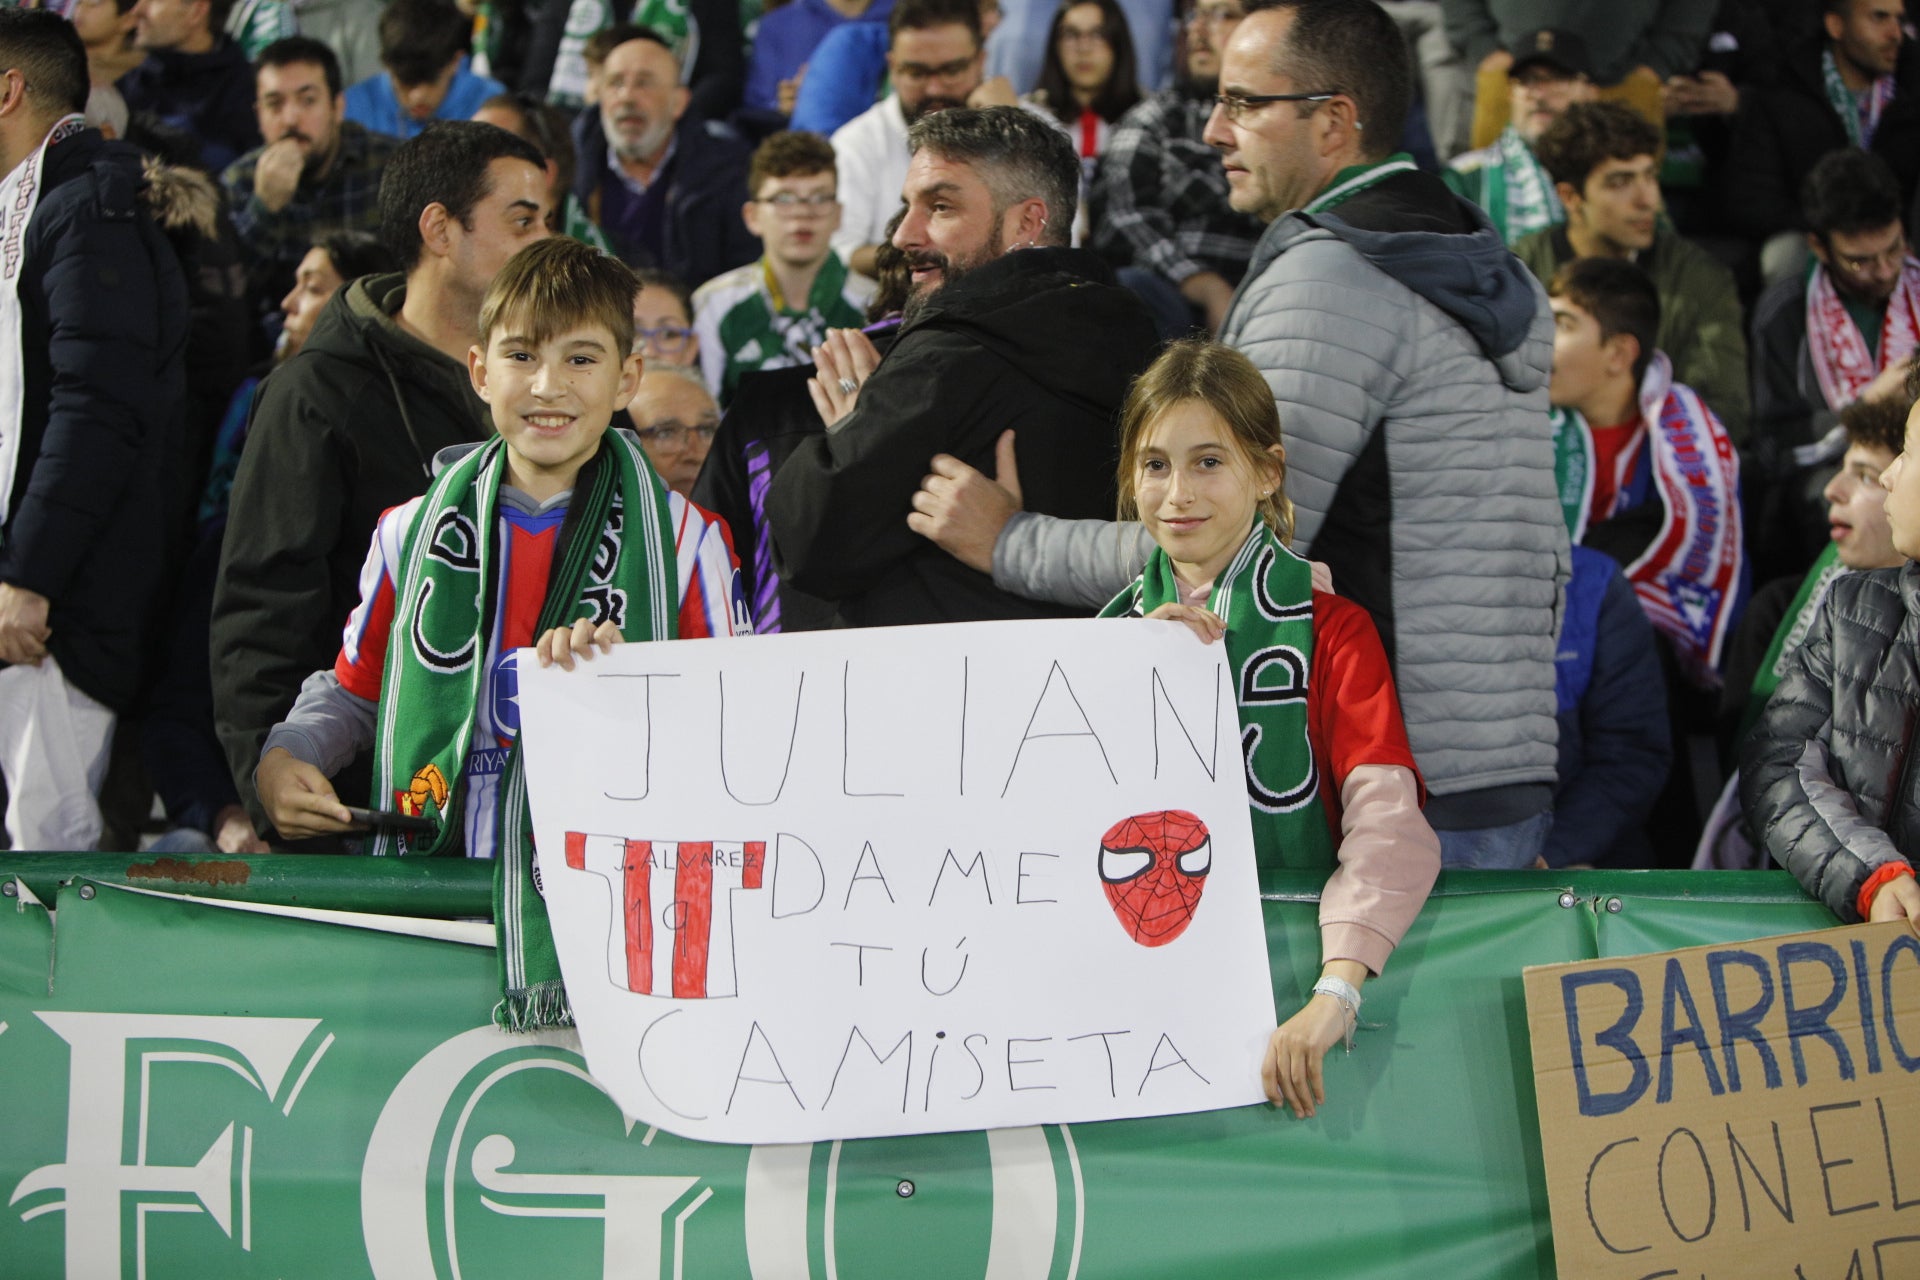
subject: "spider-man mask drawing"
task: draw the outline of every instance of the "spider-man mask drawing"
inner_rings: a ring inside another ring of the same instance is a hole
[[[1205,823],[1191,812],[1174,810],[1135,815],[1113,825],[1102,838],[1099,859],[1100,876],[1109,901],[1122,926],[1135,941],[1147,947],[1162,946],[1178,938],[1191,923],[1211,865],[1211,839]]]

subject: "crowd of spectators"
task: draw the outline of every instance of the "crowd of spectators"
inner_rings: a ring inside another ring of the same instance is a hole
[[[336,653],[379,513],[423,492],[438,452],[491,434],[469,367],[482,296],[518,248],[550,234],[578,239],[635,269],[634,344],[647,369],[623,417],[666,486],[728,527],[758,631],[1091,613],[1136,575],[1152,547],[1139,523],[1113,524],[1117,418],[1130,386],[1169,339],[1211,337],[1251,359],[1279,406],[1297,549],[1378,627],[1448,866],[1752,866],[1773,839],[1809,801],[1759,764],[1803,759],[1759,711],[1771,689],[1822,707],[1794,663],[1836,578],[1905,571],[1877,501],[1902,443],[1920,331],[1920,52],[1901,0],[1677,0],[1597,6],[1548,0],[1214,0],[71,0],[0,13],[0,232],[0,760],[16,846],[215,848],[287,847],[253,793],[262,742]],[[1743,823],[1734,766],[1756,721],[1771,747],[1744,772],[1763,829]],[[1073,181],[1039,157],[1063,141]]]

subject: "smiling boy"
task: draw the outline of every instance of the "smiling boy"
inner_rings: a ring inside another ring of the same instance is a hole
[[[498,1019],[514,1028],[553,1024],[567,1017],[532,869],[531,837],[518,750],[517,649],[534,645],[541,665],[563,666],[620,642],[727,635],[750,631],[724,526],[664,487],[629,432],[607,432],[612,414],[633,399],[643,360],[632,352],[633,274],[623,264],[573,240],[554,237],[517,253],[488,290],[468,363],[474,389],[490,407],[497,438],[441,452],[429,491],[382,516],[362,577],[362,601],[348,621],[335,668],[309,678],[288,718],[268,736],[255,779],[262,799],[280,832],[292,837],[345,832],[354,824],[327,778],[357,752],[375,747],[373,808],[433,819],[431,834],[373,833],[373,852],[493,856],[506,996]]]

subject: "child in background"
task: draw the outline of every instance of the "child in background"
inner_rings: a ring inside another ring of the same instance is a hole
[[[1121,519],[1142,519],[1157,545],[1141,577],[1103,610],[1102,617],[1142,616],[1183,621],[1208,643],[1223,639],[1237,689],[1259,869],[1330,869],[1321,900],[1322,974],[1306,1007],[1273,1032],[1261,1070],[1268,1098],[1307,1118],[1325,1099],[1321,1064],[1327,1050],[1356,1026],[1361,983],[1380,969],[1423,905],[1441,864],[1438,839],[1419,812],[1423,796],[1383,648],[1370,617],[1357,605],[1313,588],[1310,565],[1291,551],[1292,508],[1284,493],[1285,463],[1278,412],[1267,384],[1246,356],[1218,344],[1187,340],[1170,346],[1136,382],[1123,409],[1120,471]]]
[[[431,833],[402,836],[389,826],[375,831],[372,852],[493,856],[505,995],[495,1019],[516,1030],[571,1022],[533,869],[531,831],[518,751],[515,649],[534,645],[541,665],[572,663],[626,639],[657,640],[750,632],[725,527],[665,488],[629,433],[607,431],[612,416],[634,397],[643,362],[632,350],[633,273],[621,263],[571,239],[552,238],[522,249],[497,276],[481,307],[480,340],[468,355],[473,388],[490,405],[497,436],[486,444],[444,450],[427,493],[383,515],[361,578],[362,592],[334,668],[309,677],[288,717],[266,739],[255,780],[276,828],[291,838],[346,832],[355,824],[327,779],[362,749],[375,747],[373,808],[433,820]]]

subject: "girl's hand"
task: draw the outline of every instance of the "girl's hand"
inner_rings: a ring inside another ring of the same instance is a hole
[[[539,637],[535,646],[540,667],[544,668],[557,663],[566,671],[574,670],[574,657],[577,653],[582,659],[591,660],[596,644],[602,652],[609,652],[613,646],[624,642],[624,638],[611,620],[601,623],[596,627],[590,618],[582,618],[569,627],[557,627]]]
[[[1222,638],[1225,632],[1225,622],[1209,610],[1197,606],[1169,603],[1157,608],[1146,616],[1153,619],[1175,620],[1184,623],[1205,643],[1212,643]]]
[[[1345,1006],[1333,996],[1316,993],[1301,1011],[1275,1029],[1270,1038],[1261,1071],[1265,1094],[1273,1104],[1290,1108],[1298,1118],[1310,1118],[1325,1100],[1322,1065],[1326,1051],[1345,1037],[1348,1017]]]

